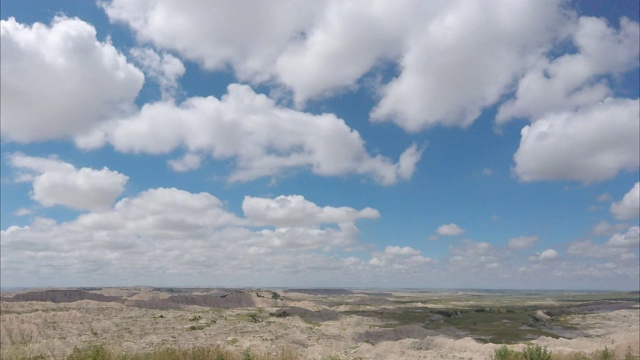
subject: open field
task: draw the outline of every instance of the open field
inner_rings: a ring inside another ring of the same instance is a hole
[[[640,345],[639,293],[495,291],[448,291],[312,289],[280,290],[180,288],[96,288],[45,290],[3,294],[1,306],[1,359],[44,358],[66,358],[75,351],[96,345],[113,354],[145,354],[196,348],[216,349],[240,356],[248,350],[265,358],[289,354],[282,358],[324,359],[490,359],[503,343],[513,351],[521,351],[529,344],[537,344],[556,354],[566,354],[581,351],[588,354],[606,349],[622,358],[625,354],[637,356]]]

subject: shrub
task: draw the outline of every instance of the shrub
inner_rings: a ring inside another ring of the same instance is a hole
[[[604,350],[603,350],[598,353],[597,354],[597,359],[600,360],[613,360],[616,358],[614,353],[611,351],[605,346]]]
[[[249,349],[245,349],[243,352],[243,360],[253,360],[253,357],[251,351]]]
[[[640,358],[640,357],[637,356],[633,354],[630,346],[628,346],[627,349],[626,353],[623,359],[626,360],[639,360]]]
[[[528,345],[526,349],[523,350],[524,360],[551,360],[551,352],[547,350],[547,347],[543,348],[539,345]]]
[[[67,358],[67,360],[109,360],[114,358],[111,352],[106,349],[104,345],[98,344],[88,344],[81,347],[76,347],[72,352]]]
[[[507,345],[504,345],[499,348],[494,350],[494,354],[492,358],[492,360],[508,360],[513,358],[515,353],[513,350],[509,350],[506,346]]]

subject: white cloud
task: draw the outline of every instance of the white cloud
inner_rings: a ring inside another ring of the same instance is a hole
[[[640,131],[640,108],[638,99],[608,99],[601,103],[575,111],[548,115],[523,128],[521,132],[522,137],[519,148],[514,156],[515,164],[514,172],[520,180],[527,182],[541,180],[575,180],[587,183],[602,181],[612,178],[620,171],[637,169],[640,162],[640,139],[637,135]]]
[[[1,103],[1,132],[3,138],[15,141],[26,142],[68,138],[87,131],[99,121],[130,109],[144,81],[144,75],[108,42],[97,42],[94,26],[74,18],[56,17],[50,27],[40,23],[29,26],[19,23],[13,18],[1,21],[2,48],[1,53]]]
[[[531,247],[535,245],[539,237],[535,236],[518,236],[520,237],[516,237],[509,239],[508,244],[510,248],[518,249],[522,249]]]
[[[314,20],[313,27],[308,29],[306,38],[293,42],[277,60],[275,67],[278,79],[294,90],[294,101],[301,106],[306,100],[328,95],[339,89],[353,87],[361,77],[371,69],[384,61],[398,58],[406,45],[406,37],[413,27],[417,27],[420,20],[427,21],[429,17],[427,12],[430,8],[436,10],[440,5],[431,6],[415,1],[405,1],[401,3],[386,1],[380,1],[372,3],[363,1],[329,1],[318,14]]]
[[[165,52],[159,54],[152,49],[148,48],[133,48],[130,52],[134,59],[141,67],[145,74],[159,84],[163,101],[174,97],[179,87],[178,80],[184,73],[186,69],[182,61],[170,54]]]
[[[463,239],[458,243],[449,245],[449,255],[446,262],[447,266],[445,270],[453,276],[456,274],[459,276],[466,277],[470,274],[480,272],[490,264],[495,263],[502,263],[505,259],[505,252],[495,248],[489,243],[485,242],[477,242],[470,239]]]
[[[348,127],[344,121],[331,114],[314,115],[278,106],[265,95],[255,93],[249,86],[234,84],[228,86],[228,93],[219,100],[214,97],[193,97],[178,105],[171,102],[160,102],[146,105],[137,113],[130,117],[112,121],[91,134],[75,139],[79,147],[92,148],[101,146],[108,141],[120,152],[166,154],[183,145],[190,153],[208,153],[217,160],[233,159],[236,166],[228,181],[247,181],[266,176],[276,176],[289,169],[306,168],[320,176],[338,176],[350,174],[371,175],[379,184],[388,185],[411,178],[423,150],[413,145],[402,153],[398,162],[394,164],[386,157],[369,155],[358,132]],[[197,163],[174,162],[169,164],[180,170]]]
[[[259,221],[248,212],[241,218],[226,209],[222,201],[209,193],[193,193],[173,188],[148,189],[133,197],[122,199],[108,211],[86,213],[66,222],[57,222],[51,219],[35,218],[27,227],[12,226],[1,232],[0,252],[3,283],[21,281],[27,284],[68,286],[71,281],[76,285],[105,284],[121,285],[126,284],[172,285],[178,282],[196,285],[215,283],[242,286],[296,286],[302,278],[312,284],[348,286],[384,284],[399,286],[518,286],[524,282],[544,287],[578,283],[586,278],[611,279],[610,285],[627,287],[637,283],[637,227],[617,237],[612,237],[609,244],[597,246],[590,242],[580,250],[578,246],[569,247],[567,254],[589,257],[589,262],[581,262],[579,257],[547,262],[533,261],[525,265],[513,253],[486,243],[465,239],[449,247],[448,261],[438,261],[409,246],[389,245],[367,257],[342,255],[358,244],[358,230],[353,222],[370,216],[349,207],[320,206],[301,197],[250,198],[261,204],[285,203],[276,206],[277,220]],[[555,251],[549,249],[533,258],[537,260],[559,257]],[[314,221],[303,220],[291,209],[296,209],[309,215]]]
[[[33,214],[33,210],[26,208],[21,208],[14,212],[14,215],[19,216],[25,216]]]
[[[464,257],[467,260],[482,261],[486,261],[488,257],[492,259],[496,256],[493,246],[489,243],[485,242],[476,242],[470,239],[464,239],[460,241],[460,245],[450,245],[450,251],[451,255]]]
[[[256,83],[275,81],[292,90],[295,103],[300,107],[308,100],[332,95],[341,90],[355,88],[363,76],[379,67],[396,66],[399,72],[397,77],[380,88],[381,100],[371,115],[375,121],[392,120],[408,131],[415,131],[438,124],[461,126],[469,126],[484,108],[498,101],[511,83],[542,56],[558,33],[564,34],[574,21],[562,7],[562,0],[503,2],[488,9],[470,1],[446,1],[426,2],[418,0],[396,1],[385,0],[372,3],[358,0],[296,1],[272,1],[268,3],[241,1],[231,3],[207,2],[186,5],[176,0],[113,0],[102,4],[111,21],[124,23],[131,27],[140,42],[148,42],[157,47],[178,52],[181,57],[197,61],[209,70],[231,68],[239,79]]]
[[[556,250],[552,249],[547,249],[538,255],[536,259],[542,261],[553,260],[557,258],[558,258],[559,254]]]
[[[337,208],[328,206],[324,207],[320,207],[313,203],[307,200],[302,195],[291,195],[289,196],[279,196],[274,199],[250,197],[246,196],[243,201],[242,206],[243,211],[247,219],[258,224],[270,225],[282,227],[308,226],[334,223],[338,224],[351,223],[358,219],[365,218],[372,219],[379,218],[380,214],[377,210],[370,208],[359,210],[347,207],[343,207]]]
[[[640,229],[637,225],[629,228],[625,233],[614,233],[605,244],[597,244],[590,240],[577,241],[569,245],[567,249],[567,253],[581,256],[589,258],[617,258],[623,260],[635,259],[640,243]]]
[[[386,255],[395,256],[413,256],[418,255],[421,253],[419,251],[407,246],[403,247],[397,246],[387,246],[384,251],[385,256]]]
[[[413,269],[420,267],[433,262],[431,258],[422,256],[420,251],[407,246],[403,247],[397,246],[386,246],[384,251],[380,253],[381,252],[374,253],[372,257],[368,262],[368,264],[378,267],[384,267],[390,269],[400,270]]]
[[[76,169],[73,165],[54,158],[48,158],[32,157],[17,153],[9,155],[9,161],[12,167],[23,171],[17,180],[31,182],[33,186],[32,198],[45,207],[60,205],[69,207],[79,210],[88,210],[97,211],[109,208],[122,193],[129,178],[124,175],[106,168],[99,170],[88,168]]]
[[[612,203],[610,209],[611,212],[616,219],[621,220],[625,220],[638,219],[640,212],[640,182],[636,182],[630,191],[626,193],[621,201]]]
[[[606,246],[617,248],[638,248],[640,245],[640,227],[635,226],[630,228],[626,233],[622,234],[615,234],[610,238],[606,244]]]
[[[127,23],[134,31],[136,36],[140,42],[149,42],[158,47],[177,51],[184,58],[196,61],[206,68],[212,70],[220,70],[230,66],[241,80],[267,80],[278,56],[285,50],[289,43],[302,36],[314,19],[315,14],[326,4],[321,1],[240,1],[226,2],[203,1],[187,3],[177,0],[116,0],[101,3],[111,21]]]
[[[201,155],[191,153],[187,153],[181,158],[173,160],[168,160],[168,164],[172,170],[179,172],[184,172],[197,169],[199,168],[203,159]]]
[[[464,1],[451,1],[430,19],[421,18],[416,33],[406,37],[407,47],[400,60],[401,74],[381,89],[382,98],[371,114],[372,119],[378,121],[391,120],[407,131],[416,131],[436,125],[467,127],[472,124],[484,108],[493,104],[507,91],[510,84],[542,55],[557,32],[562,32],[567,20],[557,1],[503,1],[487,9],[480,3]]]
[[[1,232],[2,279],[10,274],[48,279],[51,274],[68,279],[79,276],[89,279],[133,279],[147,283],[173,276],[203,281],[236,279],[240,281],[248,273],[252,274],[252,281],[264,274],[282,281],[289,274],[299,277],[302,273],[312,276],[340,273],[347,266],[363,265],[357,261],[335,257],[334,251],[347,250],[357,242],[358,231],[354,223],[357,219],[373,217],[377,212],[369,208],[359,212],[346,207],[320,207],[300,197],[295,199],[307,209],[316,209],[310,212],[317,222],[295,221],[300,218],[293,212],[283,213],[275,223],[291,225],[272,229],[257,228],[255,219],[242,218],[224,209],[223,202],[209,193],[193,193],[173,188],[148,189],[134,197],[121,199],[108,211],[86,213],[67,223],[38,218],[26,227],[11,227]],[[403,248],[396,256],[403,256],[405,262],[416,263],[422,261],[418,253]],[[322,228],[316,225],[321,222],[339,226]],[[252,199],[275,203],[284,198],[272,199]]]
[[[438,235],[447,236],[457,236],[462,234],[466,231],[454,223],[449,223],[451,224],[445,224],[438,227],[436,231]]]
[[[523,117],[537,119],[554,112],[573,111],[585,106],[599,102],[612,94],[605,81],[597,76],[620,73],[638,66],[638,39],[640,35],[638,23],[622,18],[620,22],[620,29],[616,30],[607,26],[606,20],[592,17],[581,17],[572,36],[572,40],[579,52],[575,54],[567,54],[550,61],[544,61],[526,74],[519,82],[516,98],[502,105],[499,109],[496,119],[497,123],[505,122],[514,117]]]
[[[628,228],[629,224],[612,224],[604,220],[593,226],[592,233],[598,236],[609,236],[616,232],[621,231]]]

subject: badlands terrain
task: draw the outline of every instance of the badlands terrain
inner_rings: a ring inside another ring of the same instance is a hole
[[[113,288],[35,289],[20,291],[3,291],[1,301],[1,359],[45,358],[62,359],[76,348],[90,344],[98,344],[118,353],[150,352],[164,347],[191,348],[197,346],[216,346],[241,352],[247,348],[258,355],[278,353],[285,349],[304,359],[490,359],[498,347],[507,344],[510,349],[521,350],[528,344],[538,344],[555,353],[592,352],[606,348],[619,356],[638,355],[640,344],[639,292],[591,292],[432,290],[258,289],[120,287]]]

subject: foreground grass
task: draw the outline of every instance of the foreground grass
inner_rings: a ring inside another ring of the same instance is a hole
[[[624,357],[615,356],[617,355],[605,347],[603,350],[595,352],[591,354],[587,354],[583,352],[579,352],[568,354],[555,354],[538,345],[530,345],[521,351],[509,350],[505,345],[495,350],[491,360],[638,360],[638,356],[634,356],[629,349]]]
[[[87,344],[83,346],[74,348],[71,354],[59,360],[300,360],[300,358],[295,352],[288,348],[282,349],[279,353],[271,354],[254,354],[248,349],[241,351],[236,351],[226,350],[218,346],[212,347],[196,347],[188,349],[170,348],[162,348],[147,352],[137,353],[124,353],[114,351],[100,344]],[[2,359],[13,360],[40,360],[51,358],[42,354],[32,355],[15,354],[6,354]]]
[[[288,347],[278,353],[268,354],[254,354],[248,349],[240,351],[225,350],[218,346],[214,347],[197,347],[189,349],[164,348],[142,353],[121,353],[115,352],[100,344],[87,344],[81,347],[76,347],[71,354],[59,360],[301,360],[301,357]],[[556,354],[538,345],[530,345],[521,351],[511,350],[504,345],[496,350],[490,360],[640,360],[638,356],[632,354],[630,349],[622,358],[606,348],[590,354],[579,352],[568,354]],[[2,359],[13,360],[42,360],[50,358],[45,355],[30,355],[8,354]],[[339,356],[324,357],[324,360],[342,360]]]

